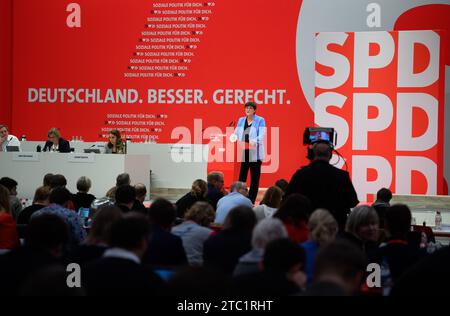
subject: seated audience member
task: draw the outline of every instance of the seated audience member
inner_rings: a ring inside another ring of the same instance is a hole
[[[124,295],[131,296],[154,295],[158,293],[162,286],[162,280],[148,268],[140,263],[148,246],[148,237],[150,233],[149,224],[147,218],[143,215],[135,213],[126,215],[113,224],[111,230],[110,248],[104,252],[103,257],[84,266],[82,277],[82,285],[89,296],[109,296]]]
[[[287,232],[283,224],[279,219],[271,218],[266,218],[259,222],[254,228],[252,236],[252,250],[241,257],[234,271],[234,276],[255,273],[261,270],[259,266],[263,260],[265,249],[268,243],[277,239],[287,238],[288,236]]]
[[[217,204],[220,199],[225,196],[226,192],[224,189],[224,176],[222,172],[219,172],[215,171],[210,173],[207,176],[207,192],[206,199],[213,207],[215,211],[217,208]]]
[[[9,191],[4,186],[0,184],[0,249],[4,250],[7,249],[12,249],[19,246],[19,239],[17,233],[16,224],[13,218],[10,213],[10,204]]]
[[[84,241],[86,236],[86,232],[83,227],[83,222],[76,212],[67,208],[67,207],[71,201],[72,195],[66,188],[59,187],[52,190],[49,197],[50,205],[34,213],[31,218],[37,217],[46,214],[52,214],[57,215],[65,221],[69,228],[69,247],[72,248],[77,245]]]
[[[401,275],[426,255],[425,251],[415,246],[408,244],[408,237],[411,227],[411,212],[407,205],[398,204],[390,207],[385,214],[385,228],[388,238],[387,243],[381,246],[369,257],[371,262],[375,262],[380,264],[387,263],[390,273],[391,280],[395,283],[401,276]],[[385,294],[389,292],[389,285],[383,285]]]
[[[354,245],[346,241],[341,240],[329,243],[320,248],[316,255],[316,259],[314,263],[314,277],[313,284],[308,288],[304,294],[306,296],[349,296],[358,294],[362,283],[364,274],[366,270],[367,264],[364,253]]]
[[[124,185],[129,185],[131,184],[131,180],[129,174],[127,173],[121,173],[123,174],[119,174],[116,179],[116,185],[109,190],[108,191],[106,194],[106,197],[113,199],[115,199],[115,193],[118,187]]]
[[[385,188],[381,188],[377,193],[377,197],[376,200],[372,205],[372,206],[376,211],[378,215],[379,219],[379,226],[382,230],[384,227],[385,214],[390,205],[390,201],[392,198],[392,193],[389,189]]]
[[[199,201],[205,201],[205,197],[207,193],[207,184],[204,180],[198,179],[192,183],[191,191],[182,197],[175,203],[177,207],[177,217],[183,218],[187,210],[195,203]]]
[[[378,245],[379,228],[378,223],[378,216],[375,210],[371,206],[363,205],[364,206],[359,206],[353,209],[348,218],[346,224],[346,230],[341,237],[353,243],[366,254],[367,254],[376,249]]]
[[[283,179],[280,179],[275,182],[275,186],[276,186],[282,190],[283,196],[284,196],[286,192],[289,185],[289,182],[287,180]]]
[[[49,173],[48,173],[44,176],[43,180],[43,184],[44,188],[45,186],[47,187],[51,187],[51,180],[54,175],[55,174]]]
[[[124,216],[122,212],[117,206],[107,206],[98,209],[93,218],[93,222],[86,240],[72,251],[67,258],[67,262],[74,262],[80,264],[84,264],[100,258],[111,243],[111,227]]]
[[[144,263],[161,267],[174,267],[187,264],[187,259],[185,251],[183,247],[183,243],[181,238],[171,233],[172,226],[176,218],[176,213],[175,206],[169,201],[162,199],[158,199],[150,205],[149,214],[152,232],[150,239],[148,250],[143,259]]]
[[[136,199],[136,191],[134,187],[130,185],[123,185],[118,187],[115,193],[115,202],[117,206],[121,209],[123,213],[127,213],[132,211],[132,208]]]
[[[9,131],[7,126],[2,124],[0,124],[0,152],[7,152],[9,147],[11,146],[18,147],[18,148],[20,152],[20,142],[16,136],[9,134]]]
[[[238,262],[239,258],[251,250],[251,245],[252,231],[256,223],[256,217],[252,209],[246,206],[239,206],[234,208],[229,212],[225,221],[223,229],[216,235],[211,236],[204,244],[204,249],[203,253],[204,265],[210,267],[219,269],[228,274],[232,274]]]
[[[110,131],[109,136],[109,141],[106,143],[105,148],[105,154],[125,154],[125,144],[122,139],[121,136],[120,132],[116,129]]]
[[[43,150],[44,152],[48,151],[51,152],[70,153],[71,151],[70,144],[68,141],[61,137],[59,130],[56,128],[51,128],[48,132],[48,140],[45,144]]]
[[[74,207],[77,211],[81,208],[90,208],[91,203],[97,198],[93,195],[88,193],[92,185],[92,183],[90,179],[84,176],[83,176],[78,179],[76,184],[78,192],[74,195],[73,196],[73,201]]]
[[[59,262],[68,239],[68,228],[64,221],[58,216],[50,214],[44,214],[44,215],[32,218],[28,227],[24,246],[17,248],[6,254],[0,257],[0,294],[3,298],[6,295],[17,295],[19,290],[25,281],[34,273],[47,266]]]
[[[56,175],[52,175],[49,180],[50,188],[52,189],[60,187],[65,188],[67,185],[67,180],[64,175],[60,174],[54,174]]]
[[[235,294],[242,295],[254,295],[260,297],[264,296],[269,297],[291,295],[301,292],[305,288],[306,277],[302,271],[305,261],[305,256],[303,248],[299,247],[296,243],[286,238],[274,240],[267,244],[262,263],[262,271],[256,273],[243,275],[239,277],[235,278]]]
[[[141,213],[145,215],[148,215],[148,209],[145,207],[144,202],[146,198],[147,192],[146,186],[141,183],[139,183],[135,185],[134,186],[136,194],[136,198],[132,207],[132,210]]]
[[[27,225],[29,222],[32,215],[37,211],[49,205],[50,189],[50,188],[46,186],[43,186],[36,189],[32,205],[27,207],[21,211],[17,220],[17,224]]]
[[[197,266],[188,266],[180,269],[175,272],[168,281],[166,290],[162,295],[169,295],[175,297],[190,297],[194,298],[203,297],[213,298],[222,297],[229,297],[233,295],[231,279],[230,276],[222,272],[222,271],[210,268]]]
[[[297,243],[301,243],[307,240],[309,232],[307,227],[308,219],[312,211],[312,207],[309,199],[302,195],[296,193],[289,196],[281,205],[279,209],[272,217],[278,218],[282,221],[286,228],[290,239]]]
[[[240,206],[244,206],[248,207],[253,208],[253,204],[248,197],[248,189],[246,183],[238,181],[232,184],[230,188],[231,193],[221,198],[217,204],[217,208],[215,222],[216,224],[223,225],[226,218],[231,209]]]
[[[268,188],[264,195],[264,196],[259,206],[255,207],[254,210],[258,221],[261,221],[262,219],[272,217],[275,212],[279,209],[281,202],[283,194],[282,190],[278,186],[273,186]]]
[[[18,182],[13,179],[6,177],[4,177],[0,179],[0,185],[2,185],[6,188],[7,188],[9,192],[10,206],[10,213],[14,220],[17,220],[18,216],[22,210],[22,205],[20,201],[17,197],[17,188]]]
[[[322,209],[318,209],[311,214],[308,224],[309,234],[309,240],[305,242],[301,245],[305,249],[306,259],[305,271],[307,276],[307,284],[311,284],[313,276],[313,266],[317,251],[321,247],[335,240],[338,230],[338,225],[334,217],[326,210]]]
[[[213,221],[215,215],[214,210],[210,204],[206,202],[197,202],[191,206],[185,215],[185,221],[179,225],[172,228],[172,233],[182,239],[184,249],[186,253],[189,264],[193,266],[201,266],[203,263],[203,247],[204,243],[209,237],[213,231],[209,227]]]

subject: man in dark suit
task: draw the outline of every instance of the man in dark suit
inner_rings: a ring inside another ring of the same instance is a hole
[[[319,142],[314,144],[312,149],[314,156],[310,164],[300,169],[293,175],[286,192],[286,197],[293,193],[299,193],[309,198],[313,205],[313,209],[322,208],[327,209],[334,216],[338,223],[340,230],[344,230],[346,219],[351,207],[356,206],[359,202],[348,172],[339,169],[329,164],[332,154],[332,147],[327,143]]]
[[[62,138],[58,129],[56,128],[51,128],[48,133],[48,140],[45,144],[44,148],[43,149],[44,152],[49,151],[54,151],[62,153],[69,153],[71,152],[70,143],[66,140]]]
[[[111,248],[105,251],[102,258],[86,265],[83,270],[82,281],[88,295],[93,296],[103,295],[107,296],[114,295],[153,295],[158,294],[163,284],[162,280],[149,268],[141,264],[141,260],[147,249],[148,243],[148,237],[150,232],[148,220],[141,214],[131,213],[114,223],[111,229]]]

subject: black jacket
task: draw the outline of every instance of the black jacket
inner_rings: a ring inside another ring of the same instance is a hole
[[[339,169],[331,165],[325,161],[315,161],[307,166],[300,169],[293,175],[286,192],[286,197],[293,193],[299,193],[309,198],[314,209],[321,208],[327,209],[336,219],[342,231],[344,228],[347,216],[351,208],[357,205],[359,202],[348,172]]]
[[[61,153],[69,153],[71,152],[70,143],[66,140],[60,137],[58,147],[58,151]],[[49,151],[50,151],[52,146],[53,146],[53,143],[49,141],[47,141],[43,149],[44,152]]]

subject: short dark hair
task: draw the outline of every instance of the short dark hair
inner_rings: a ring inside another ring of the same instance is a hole
[[[225,220],[224,228],[231,228],[235,230],[248,231],[246,230],[252,231],[257,221],[255,213],[250,207],[246,206],[237,206],[230,210]]]
[[[18,183],[18,182],[11,178],[7,177],[4,177],[0,179],[0,184],[7,188],[10,191],[19,184]]]
[[[49,178],[50,186],[52,189],[59,187],[64,187],[67,185],[67,181],[64,175],[60,174],[56,174],[52,176]]]
[[[136,192],[136,198],[144,197],[147,193],[147,190],[145,185],[140,183],[134,185]]]
[[[149,212],[150,221],[154,224],[159,225],[163,227],[170,227],[174,222],[176,218],[176,211],[175,207],[172,203],[167,200],[160,198],[153,202],[150,207]]]
[[[56,187],[51,191],[49,199],[50,203],[52,203],[57,204],[62,206],[67,202],[72,200],[72,196],[69,190],[63,187]]]
[[[253,107],[254,110],[258,109],[257,108],[257,104],[255,102],[249,101],[251,102],[246,102],[244,107],[248,107],[249,106]]]
[[[67,243],[69,239],[69,230],[67,225],[62,218],[56,215],[43,213],[42,215],[32,217],[27,228],[25,242],[27,246],[35,249],[46,250],[50,250]]]
[[[391,236],[391,237],[399,239],[406,239],[410,230],[411,226],[411,219],[412,217],[411,212],[408,206],[403,204],[395,204],[387,209],[385,216],[385,226],[388,230]]]
[[[280,179],[275,182],[275,186],[279,187],[283,192],[284,193],[285,193],[289,184],[287,180],[283,179]]]
[[[122,185],[118,187],[115,193],[115,200],[117,204],[127,204],[133,202],[136,198],[136,191],[134,187],[130,185]]]
[[[362,251],[348,241],[338,240],[322,246],[317,253],[314,264],[314,271],[315,277],[319,277],[324,274],[331,273],[336,274],[346,280],[352,279],[354,277],[359,273],[364,273],[366,266],[366,258]]]
[[[35,202],[38,201],[44,201],[49,199],[51,191],[49,187],[47,186],[42,186],[36,189],[33,201]]]
[[[295,223],[299,223],[301,221],[307,223],[310,215],[313,209],[312,205],[310,201],[307,197],[297,193],[293,193],[295,194],[289,195],[287,199],[283,201],[278,211],[273,215],[275,218],[279,218],[283,223],[289,220],[293,220]]]
[[[111,238],[110,242],[112,247],[116,247],[125,249],[130,250],[137,248],[140,244],[143,238],[149,238],[150,230],[149,223],[147,218],[140,214],[135,213],[131,214],[128,214],[114,223],[111,228]]]
[[[124,185],[129,185],[131,181],[128,173],[121,173],[123,174],[119,174],[116,179],[116,186],[118,187]]]
[[[264,266],[264,270],[274,271],[281,272],[287,272],[295,265],[301,263],[304,268],[305,261],[305,252],[303,248],[293,241],[287,238],[283,238],[274,240],[268,243],[265,250],[263,260]]]
[[[51,185],[51,178],[55,175],[51,173],[48,173],[44,176],[43,181],[43,186],[47,186],[50,187]]]
[[[389,203],[392,198],[392,193],[389,189],[385,188],[381,188],[377,193],[377,200],[380,200],[384,202]]]

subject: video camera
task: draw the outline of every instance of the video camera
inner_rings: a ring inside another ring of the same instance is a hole
[[[312,145],[319,142],[323,143],[327,143],[332,147],[334,147],[336,143],[336,138],[337,138],[335,134],[334,128],[314,127],[307,127],[304,132],[303,139],[303,144],[306,145]]]

